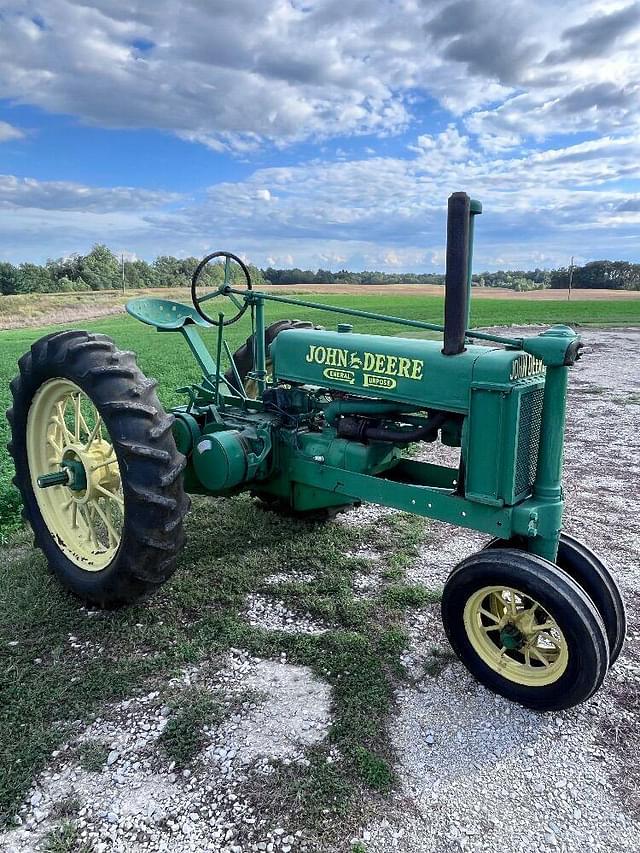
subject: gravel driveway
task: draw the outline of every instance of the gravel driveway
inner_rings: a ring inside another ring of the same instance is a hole
[[[571,375],[566,456],[567,531],[576,534],[608,561],[626,595],[630,628],[625,650],[595,697],[582,706],[560,713],[536,714],[484,691],[448,653],[436,604],[413,610],[407,627],[412,641],[403,659],[415,679],[399,691],[391,729],[400,785],[353,836],[360,853],[446,853],[463,850],[492,853],[638,853],[640,846],[640,581],[637,489],[640,485],[640,329],[584,331],[588,352]],[[52,766],[38,777],[19,815],[20,826],[0,836],[0,850],[21,853],[38,850],[55,818],[53,803],[72,796],[83,801],[78,820],[82,841],[95,851],[226,851],[232,853],[317,850],[302,832],[274,825],[261,842],[237,842],[238,825],[260,819],[243,795],[242,780],[246,768],[274,756],[289,762],[305,762],[304,750],[321,741],[331,720],[331,691],[307,670],[281,661],[263,662],[235,649],[223,671],[210,676],[203,670],[184,673],[185,682],[251,692],[229,720],[211,731],[201,767],[192,778],[157,768],[152,747],[166,724],[166,712],[154,694],[111,708],[79,737],[80,742],[100,737],[111,745],[102,773],[89,774],[65,759],[65,748],[52,756]],[[486,538],[445,525],[430,523],[425,545],[408,578],[432,587],[443,584],[452,565],[482,545]],[[292,613],[255,595],[247,604],[248,620],[296,631]],[[304,621],[296,630],[312,632],[323,628]],[[368,518],[383,510],[365,507]]]

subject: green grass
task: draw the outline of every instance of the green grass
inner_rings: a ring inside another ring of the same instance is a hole
[[[191,688],[180,693],[170,702],[171,714],[166,726],[160,738],[160,742],[168,757],[180,768],[189,763],[199,752],[203,742],[203,730],[205,726],[221,722],[225,715],[230,709],[225,707],[224,697],[216,697],[209,691],[199,688]]]
[[[78,830],[71,821],[66,821],[48,833],[43,840],[40,848],[43,853],[92,853],[92,847],[86,843],[80,841]]]
[[[81,767],[88,772],[98,772],[105,766],[110,750],[108,746],[100,741],[96,740],[87,740],[78,747],[77,754],[78,760]]]

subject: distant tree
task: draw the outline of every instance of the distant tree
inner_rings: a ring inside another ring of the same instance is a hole
[[[18,269],[12,264],[8,262],[0,262],[0,293],[3,295],[9,295],[17,292],[18,278]]]
[[[46,267],[30,263],[24,263],[19,266],[16,288],[16,293],[50,292],[54,290],[54,281]]]
[[[93,290],[113,289],[121,286],[121,271],[119,261],[107,246],[103,244],[96,244],[88,254],[79,260],[79,277]]]
[[[132,288],[139,288],[154,287],[158,286],[155,270],[152,265],[143,260],[136,260],[134,261],[125,261],[124,268],[126,286]]]

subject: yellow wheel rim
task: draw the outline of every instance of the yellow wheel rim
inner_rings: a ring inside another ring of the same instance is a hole
[[[490,668],[514,683],[534,687],[540,687],[552,684],[560,678],[566,669],[569,656],[566,640],[556,621],[545,608],[529,596],[516,589],[499,586],[488,586],[478,590],[467,600],[463,616],[465,631],[476,653]]]
[[[69,560],[84,570],[92,572],[102,570],[112,562],[120,545],[124,520],[124,500],[119,466],[112,443],[96,407],[85,393],[72,381],[60,378],[49,380],[40,387],[34,396],[28,413],[26,437],[27,453],[32,485],[41,515],[55,542]],[[42,489],[38,484],[38,477],[65,470],[76,472],[68,485],[57,485]]]

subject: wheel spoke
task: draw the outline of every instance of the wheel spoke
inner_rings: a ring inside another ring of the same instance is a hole
[[[239,310],[243,308],[245,306],[244,305],[243,301],[234,296],[234,294],[228,293],[227,296]]]
[[[74,437],[68,427],[65,420],[66,400],[64,401],[60,401],[56,403],[57,415],[57,422],[67,443],[73,443]]]
[[[480,607],[479,612],[488,618],[492,620],[497,623],[501,621],[501,617],[498,616],[482,607]]]
[[[530,652],[535,655],[535,657],[543,663],[545,667],[550,667],[550,662],[541,652],[536,646],[530,646]]]
[[[117,503],[119,506],[124,507],[124,498],[118,494],[110,491],[101,485],[97,485],[96,490],[100,492],[103,496]]]
[[[80,408],[80,401],[81,395],[78,393],[73,395],[74,417],[74,437],[79,444],[80,440],[81,417]]]
[[[93,472],[109,465],[114,464],[118,461],[116,457],[114,452],[108,459],[94,466],[90,469],[92,473]]]
[[[224,269],[224,282],[223,282],[225,286],[229,284],[229,280],[228,275],[229,277],[230,262],[230,258],[226,256],[225,260]]]
[[[107,530],[109,548],[117,545],[119,541],[119,537],[112,525],[112,521],[106,512],[102,510],[97,500],[92,505],[102,520]]]
[[[501,614],[500,619],[504,614],[507,607],[507,603],[503,597],[501,593],[495,592],[492,595],[498,606]]]
[[[543,631],[548,631],[552,629],[558,627],[554,621],[548,621],[542,624],[533,626],[532,631],[536,633],[539,633]]]
[[[89,449],[89,448],[98,435],[102,438],[101,430],[102,420],[100,415],[96,411],[96,421],[93,429],[89,431],[89,436],[85,444],[85,449]]]
[[[90,509],[87,509],[86,505],[80,505],[80,513],[88,529],[89,537],[93,542],[96,547],[99,548],[101,544],[98,541],[96,532],[92,521]]]

